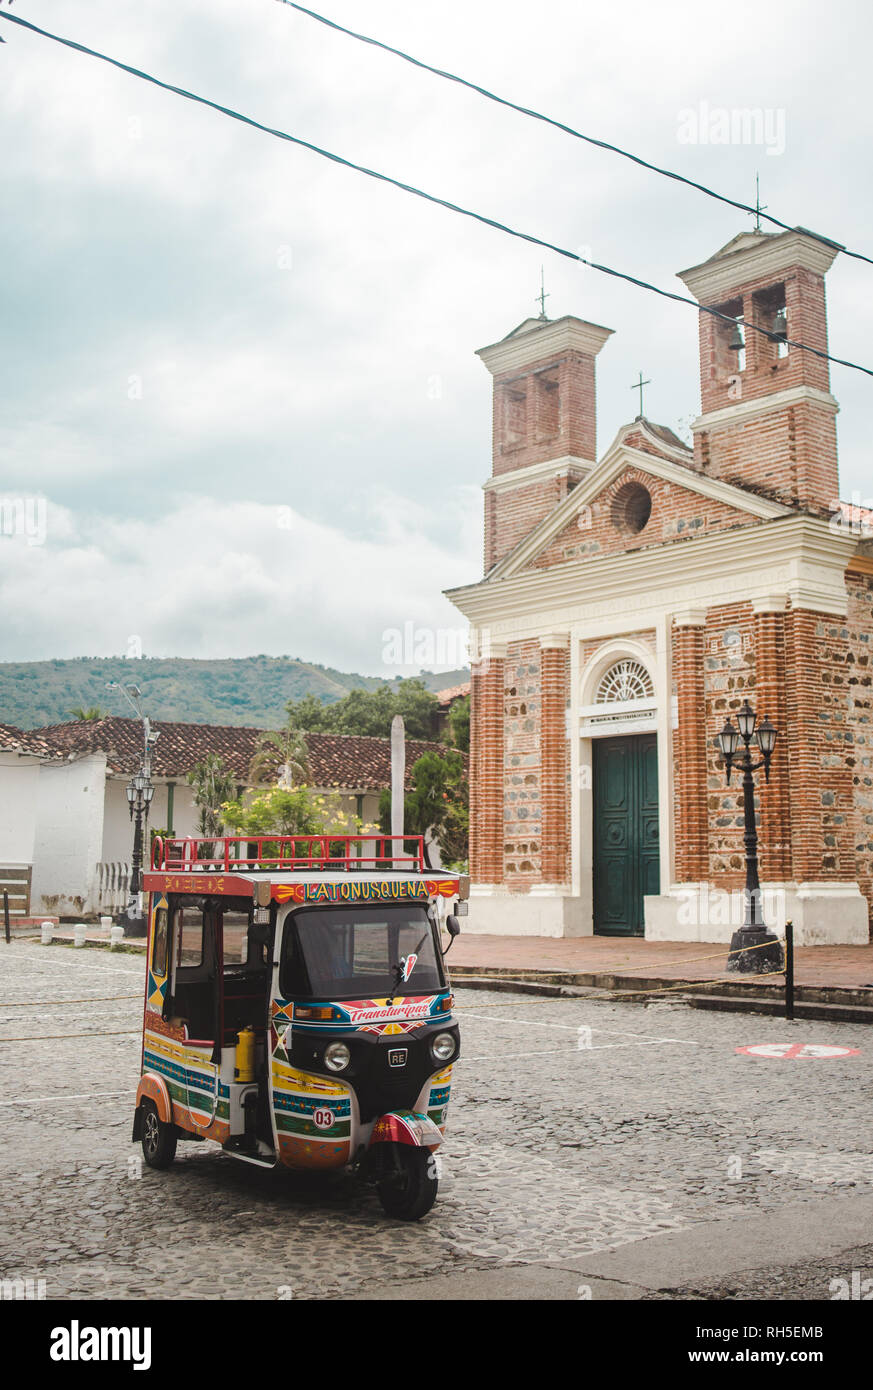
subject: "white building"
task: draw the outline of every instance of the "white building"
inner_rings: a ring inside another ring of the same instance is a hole
[[[26,733],[0,725],[0,874],[15,888],[9,904],[14,916],[88,917],[117,911],[127,903],[133,834],[126,795],[127,782],[140,765],[143,729],[136,719],[110,717],[95,721],[74,721]],[[148,826],[177,836],[198,835],[198,816],[187,774],[207,754],[217,754],[238,780],[238,791],[245,789],[261,729],[175,723],[152,722],[159,736],[152,753],[152,778],[155,788]],[[390,786],[390,743],[389,739],[308,733],[309,784],[318,792],[338,792],[352,832],[355,815],[366,823],[378,823],[380,793]],[[409,740],[406,761],[407,789],[411,790],[412,764],[426,751],[446,752],[444,744]],[[150,841],[148,827],[145,835],[146,855]]]

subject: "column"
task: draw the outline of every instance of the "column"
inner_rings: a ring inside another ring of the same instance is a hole
[[[503,882],[504,804],[504,707],[505,689],[504,666],[506,646],[492,643],[486,655],[472,665],[471,690],[470,811],[470,867],[472,880],[478,884],[498,884]]]
[[[832,880],[854,883],[858,877],[851,821],[853,794],[852,748],[847,744],[849,695],[848,644],[845,619],[829,614],[796,608],[789,611],[785,620],[787,762],[789,771],[789,815],[791,848],[792,878],[802,883]]]
[[[755,661],[755,707],[759,722],[767,716],[779,732],[771,763],[769,785],[760,773],[756,779],[760,810],[759,831],[759,850],[762,882],[788,882],[792,877],[789,770],[787,725],[786,656],[786,597],[783,593],[753,601]]]
[[[678,710],[678,726],[674,735],[675,777],[675,833],[676,855],[675,878],[677,882],[702,882],[709,877],[709,852],[707,786],[706,731],[704,687],[705,611],[688,610],[674,615],[673,626],[673,668]]]

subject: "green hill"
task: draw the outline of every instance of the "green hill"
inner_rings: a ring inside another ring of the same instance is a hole
[[[71,708],[98,706],[105,713],[127,715],[131,711],[120,692],[105,689],[108,681],[138,684],[146,711],[153,719],[182,722],[279,727],[285,722],[285,703],[311,694],[328,704],[342,698],[353,688],[372,689],[387,683],[378,678],[346,673],[295,658],[260,656],[236,659],[202,660],[179,658],[73,658],[38,662],[0,663],[0,722],[26,729],[67,721]],[[443,689],[470,679],[466,670],[438,674],[422,673],[421,679],[431,690]]]

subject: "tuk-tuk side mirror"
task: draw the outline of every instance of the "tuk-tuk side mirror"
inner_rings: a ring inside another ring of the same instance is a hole
[[[453,943],[454,939],[460,934],[461,928],[459,920],[453,913],[447,916],[445,925],[450,937],[450,941],[442,953],[443,957],[447,953]]]

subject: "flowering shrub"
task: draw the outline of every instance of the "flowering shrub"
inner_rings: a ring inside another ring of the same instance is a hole
[[[278,836],[319,837],[333,834],[338,836],[379,834],[378,827],[363,821],[343,807],[339,792],[317,793],[304,784],[291,788],[277,786],[245,792],[239,799],[223,803],[221,808],[226,826],[239,835],[263,836],[273,834]],[[280,858],[280,847],[278,842],[263,846],[264,857]],[[300,844],[300,857],[321,853],[320,846]],[[339,842],[331,842],[327,847],[329,857],[339,856],[343,851]],[[283,857],[289,857],[286,846]]]

